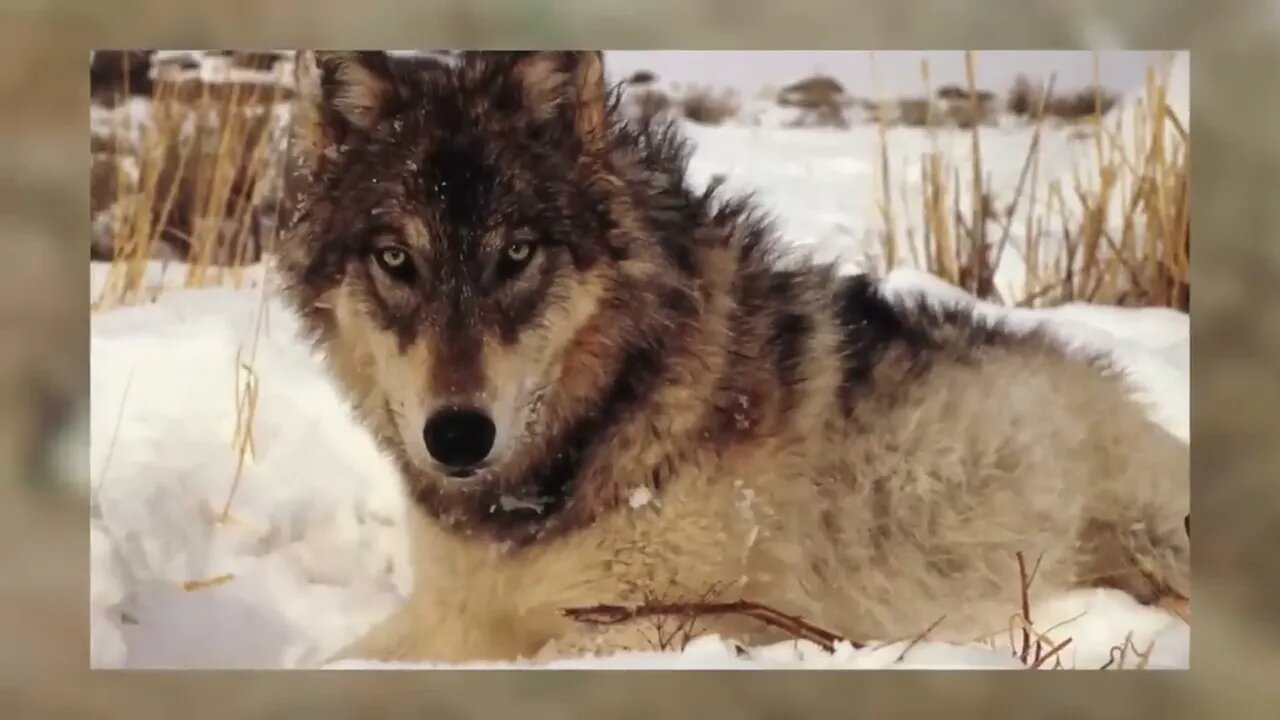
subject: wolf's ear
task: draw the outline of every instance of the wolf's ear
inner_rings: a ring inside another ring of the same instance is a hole
[[[369,132],[380,119],[393,112],[399,101],[399,93],[389,60],[385,53],[376,51],[304,51],[298,56],[297,80],[301,102],[298,129],[308,142],[309,148],[320,153],[328,146],[342,144],[350,133]]]
[[[598,51],[537,51],[516,53],[509,60],[508,70],[520,83],[526,105],[535,116],[548,119],[558,114],[570,118],[574,133],[589,145],[595,145],[601,140],[605,129],[606,93],[602,53]]]
[[[316,52],[316,58],[322,99],[327,107],[337,112],[343,120],[358,129],[367,131],[392,109],[398,100],[398,94],[389,60],[385,53],[376,51],[340,52]]]

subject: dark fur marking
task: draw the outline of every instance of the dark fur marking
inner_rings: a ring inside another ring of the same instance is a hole
[[[836,314],[842,335],[841,347],[843,367],[840,401],[846,415],[852,414],[859,390],[869,384],[877,366],[889,350],[902,353],[904,359],[906,378],[914,378],[926,371],[936,353],[946,353],[951,360],[971,363],[983,348],[1009,345],[1018,339],[1033,344],[1046,342],[1037,332],[1017,333],[1002,324],[977,315],[966,307],[932,304],[922,299],[898,303],[881,296],[870,276],[858,275],[844,279],[836,290]]]
[[[869,383],[876,366],[890,347],[896,345],[906,350],[914,362],[933,344],[924,332],[908,324],[897,309],[877,292],[874,281],[867,275],[857,275],[845,279],[838,286],[836,293],[836,315],[841,331],[840,347],[843,365],[839,401],[846,416],[852,413],[857,394]]]
[[[480,391],[484,384],[483,370],[481,361],[482,349],[481,341],[475,330],[464,327],[456,327],[445,331],[448,342],[437,342],[437,356],[431,364],[433,390],[442,396],[449,397]]]
[[[885,549],[891,533],[891,513],[890,492],[887,479],[883,477],[874,477],[871,482],[871,494],[872,526],[870,530],[872,546],[877,557],[882,561],[889,560],[885,556]]]
[[[759,390],[749,386],[739,387],[732,382],[722,380],[706,420],[706,439],[723,451],[734,443],[749,438],[760,425],[763,407]]]
[[[649,487],[656,493],[660,492],[665,483],[665,479],[673,474],[673,470],[669,465],[663,464],[652,469],[650,473],[650,478]]]
[[[680,319],[688,319],[698,314],[699,306],[693,291],[679,286],[673,286],[663,290],[658,298],[663,310],[673,318]]]
[[[835,504],[828,499],[828,504],[823,507],[820,516],[822,528],[833,544],[838,543],[841,537],[841,530],[840,523]]]
[[[783,416],[794,407],[807,342],[812,333],[813,325],[811,317],[795,307],[797,301],[795,288],[798,277],[794,271],[772,273],[769,280],[768,293],[771,303],[772,318],[769,344],[775,351],[774,363],[780,389],[780,411]]]
[[[693,251],[689,244],[688,239],[683,237],[664,237],[661,244],[666,254],[667,258],[678,272],[687,277],[694,277],[697,273],[697,267]]]
[[[485,223],[480,214],[494,190],[495,178],[493,171],[483,160],[477,148],[456,145],[452,144],[432,151],[424,160],[422,172],[425,191],[444,208],[443,220],[451,230],[480,230]]]
[[[572,482],[576,479],[589,452],[599,441],[605,438],[628,416],[629,412],[654,385],[663,367],[661,349],[651,346],[640,346],[631,350],[624,359],[613,380],[612,384],[593,410],[580,416],[563,438],[560,452],[553,455],[553,460],[532,475],[533,484],[542,496],[549,496],[567,500]]]
[[[322,245],[302,270],[300,281],[296,283],[297,287],[313,290],[316,297],[336,286],[342,279],[349,256],[349,250],[338,243],[328,243]]]
[[[354,261],[354,271],[364,289],[359,296],[375,310],[370,314],[381,330],[391,333],[396,337],[398,346],[402,352],[409,347],[417,333],[417,328],[404,317],[405,313],[394,308],[378,287],[377,281],[372,275],[375,271],[366,264]]]
[[[941,554],[932,554],[926,560],[926,565],[929,570],[939,576],[946,578],[961,577],[968,569],[968,565],[960,559],[953,555]]]
[[[810,570],[816,580],[820,583],[824,584],[829,583],[828,562],[823,556],[815,556],[810,562]]]
[[[496,324],[501,342],[508,346],[513,345],[518,341],[521,331],[540,316],[547,303],[547,297],[556,279],[556,268],[544,267],[539,270],[540,274],[533,288],[516,293],[515,297],[503,304],[497,318]],[[554,247],[540,249],[540,252],[554,252]]]
[[[705,422],[707,439],[722,450],[753,436],[761,425],[767,408],[766,393],[773,391],[768,383],[757,382],[756,376],[769,361],[762,320],[768,318],[769,309],[768,274],[740,273],[734,278],[730,293],[734,303],[726,322],[730,340],[727,348],[727,362],[716,388]]]

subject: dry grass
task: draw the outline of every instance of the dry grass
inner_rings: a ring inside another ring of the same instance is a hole
[[[161,288],[148,283],[148,266],[155,259],[186,260],[185,288],[225,283],[241,286],[245,267],[257,263],[266,247],[273,242],[274,222],[264,223],[264,215],[278,199],[283,155],[279,150],[274,111],[288,100],[289,91],[282,72],[275,81],[203,82],[191,75],[155,78],[144,117],[134,117],[126,103],[114,112],[114,125],[107,136],[98,136],[93,193],[98,209],[105,208],[95,219],[95,256],[111,263],[101,295],[94,299],[94,309],[153,300]]]
[[[1133,641],[1132,633],[1128,633],[1123,643],[1114,646],[1110,649],[1108,661],[1099,669],[1125,669],[1129,667],[1136,669],[1145,669],[1149,662],[1150,656],[1154,648],[1154,640],[1143,650],[1139,649]],[[1132,666],[1128,665],[1131,657],[1136,659]]]
[[[716,602],[683,602],[669,603],[651,601],[634,605],[600,605],[577,608],[566,608],[561,612],[565,617],[585,624],[607,626],[647,619],[678,618],[684,621],[677,626],[686,641],[693,635],[693,622],[699,618],[728,615],[747,617],[784,632],[795,638],[812,642],[828,652],[834,652],[838,643],[849,642],[859,649],[863,644],[850,641],[836,634],[812,624],[797,616],[791,615],[762,604],[748,601]]]
[[[228,495],[219,515],[219,522],[226,523],[229,519],[231,506],[243,475],[245,464],[255,455],[253,437],[254,420],[258,404],[259,388],[258,378],[251,361],[242,361],[239,352],[236,359],[236,386],[238,391],[236,405],[236,422],[232,440],[232,450],[236,453],[237,461],[236,468]]]
[[[236,359],[236,421],[232,439],[232,448],[237,456],[237,464],[226,500],[218,517],[218,522],[223,525],[231,521],[231,507],[242,478],[245,464],[254,457],[254,424],[259,398],[259,377],[255,369],[255,364],[259,345],[264,332],[268,332],[269,318],[268,289],[271,279],[265,272],[259,290],[259,298],[255,312],[254,331],[246,359],[243,348],[238,349]]]
[[[1023,553],[1019,550],[1016,554],[1019,573],[1020,591],[1020,613],[1011,618],[1010,629],[1010,645],[1013,655],[1023,664],[1032,670],[1046,667],[1049,660],[1055,660],[1050,669],[1061,669],[1060,652],[1072,642],[1071,637],[1055,643],[1050,640],[1047,634],[1037,631],[1032,620],[1029,601],[1030,589],[1040,565],[1039,558],[1032,569],[1028,571]],[[1013,637],[1015,626],[1019,626],[1021,642],[1016,642]]]
[[[1145,99],[1136,110],[1128,136],[1103,118],[1109,105],[1102,93],[1094,92],[1094,111],[1087,127],[1092,146],[1087,171],[1077,165],[1067,188],[1059,181],[1047,183],[1047,197],[1040,197],[1040,146],[1054,81],[1037,98],[1034,130],[1013,197],[998,209],[983,164],[979,128],[971,126],[971,152],[968,167],[949,167],[937,150],[935,121],[927,120],[932,146],[921,164],[922,200],[899,203],[909,226],[903,239],[895,223],[894,180],[887,158],[888,120],[881,114],[881,195],[877,204],[886,229],[881,237],[882,272],[900,264],[900,246],[910,247],[913,264],[985,300],[1016,306],[1043,306],[1075,301],[1135,306],[1160,306],[1189,311],[1189,136],[1166,105],[1166,89],[1153,69],[1149,73]],[[1021,289],[999,291],[994,277],[1001,258],[1012,249],[1021,257],[1026,279]],[[981,116],[979,91],[973,85],[973,55],[966,56],[971,112]]]

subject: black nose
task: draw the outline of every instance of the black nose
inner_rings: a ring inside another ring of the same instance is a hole
[[[464,469],[474,467],[486,459],[493,447],[496,429],[492,420],[484,413],[473,409],[449,407],[436,412],[426,422],[423,435],[428,452],[439,463],[452,469]]]

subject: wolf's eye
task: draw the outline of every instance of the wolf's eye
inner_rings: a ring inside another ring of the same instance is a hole
[[[498,274],[504,279],[509,279],[522,270],[532,259],[535,253],[535,247],[532,243],[524,242],[515,242],[508,245],[503,251],[498,264]]]
[[[506,259],[513,263],[523,263],[527,261],[532,253],[532,245],[528,243],[514,243],[508,246],[506,250]]]
[[[407,251],[399,247],[391,246],[375,250],[374,255],[375,263],[386,273],[397,280],[404,281],[412,280],[413,275],[413,267]]]

